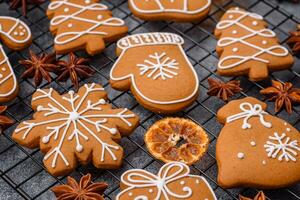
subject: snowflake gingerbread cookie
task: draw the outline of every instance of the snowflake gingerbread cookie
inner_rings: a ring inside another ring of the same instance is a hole
[[[20,50],[26,47],[31,44],[31,32],[29,28],[25,23],[18,19],[12,17],[4,16],[0,16],[0,37],[2,42],[10,48],[14,50]],[[18,90],[17,81],[11,65],[6,54],[3,49],[2,45],[0,43],[0,102],[5,102],[11,100],[17,96]]]
[[[29,148],[35,148],[39,146],[42,152],[46,153],[44,160],[44,164],[49,172],[56,176],[63,175],[74,170],[78,162],[82,164],[86,164],[91,160],[94,166],[98,168],[117,168],[122,164],[123,150],[117,143],[120,139],[122,135],[128,135],[134,130],[138,123],[138,117],[126,108],[120,109],[112,109],[110,104],[106,103],[106,93],[102,85],[92,84],[86,84],[79,89],[78,94],[71,91],[67,94],[61,96],[51,88],[43,90],[39,89],[35,92],[32,98],[32,107],[36,112],[31,120],[22,122],[15,130],[12,137],[16,142]]]
[[[188,59],[182,47],[184,42],[183,38],[176,34],[170,33],[145,33],[125,37],[118,41],[117,48],[118,59],[112,68],[110,74],[110,82],[113,88],[120,90],[128,90],[130,89],[140,104],[151,111],[161,113],[173,113],[181,110],[192,104],[198,95],[199,80],[195,71]]]
[[[148,21],[163,20],[168,20],[180,22],[195,22],[199,21],[205,17],[209,12],[211,5],[211,0],[129,0],[128,2],[131,10],[134,15],[140,18]]]
[[[99,3],[99,0],[52,0],[48,7],[47,16],[51,19],[50,24],[50,31],[55,35],[54,46],[56,52],[61,54],[71,52],[75,50],[86,50],[91,55],[99,53],[105,48],[105,43],[114,41],[127,34],[128,29],[125,25],[125,22],[119,18],[113,17],[111,12],[106,5]]]
[[[216,157],[218,165],[218,180],[219,184],[226,188],[230,188],[238,186],[254,187],[259,188],[276,188],[285,187],[300,181],[300,135],[298,131],[285,121],[281,119],[271,115],[265,111],[266,104],[252,97],[248,97],[240,100],[234,100],[230,102],[218,111],[217,116],[218,120],[225,125],[219,135],[216,146]]]
[[[121,177],[121,181],[120,186],[122,191],[117,195],[116,200],[178,200],[182,199],[187,200],[217,200],[216,196],[208,183],[202,176],[190,175],[190,170],[188,166],[182,163],[178,162],[172,162],[168,163],[161,167],[157,175],[155,175],[147,171],[140,169],[134,169],[126,171]]]
[[[248,75],[250,80],[259,81],[268,77],[269,71],[276,71],[290,68],[293,64],[293,58],[286,48],[280,45],[274,31],[266,28],[267,25],[262,16],[255,13],[248,12],[240,8],[236,7],[230,9],[225,13],[216,27],[215,34],[219,40],[217,44],[216,50],[220,57],[218,64],[218,72],[220,75],[229,76]]]

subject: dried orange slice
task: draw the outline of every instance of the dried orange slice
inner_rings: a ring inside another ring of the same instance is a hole
[[[182,162],[188,165],[190,165],[200,160],[200,159],[204,154],[207,150],[209,141],[209,139],[205,131],[197,124],[190,120],[181,118],[166,118],[158,121],[150,127],[145,136],[145,142],[148,149],[154,157],[165,162],[170,162],[175,161]]]

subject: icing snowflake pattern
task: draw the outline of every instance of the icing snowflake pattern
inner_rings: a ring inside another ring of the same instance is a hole
[[[44,116],[44,120],[34,119],[36,120],[25,121],[15,130],[15,134],[22,134],[22,139],[24,140],[32,133],[33,129],[43,126],[45,130],[41,137],[41,142],[46,145],[52,141],[56,141],[57,146],[50,144],[51,148],[44,157],[44,160],[52,159],[51,167],[55,169],[58,158],[61,158],[66,166],[69,166],[69,161],[63,149],[65,149],[64,144],[75,140],[76,146],[74,147],[74,151],[79,153],[85,150],[81,142],[82,141],[96,140],[99,145],[97,148],[101,148],[101,162],[105,162],[105,156],[106,152],[112,160],[118,160],[113,151],[117,151],[121,148],[117,145],[110,144],[101,137],[101,134],[107,133],[115,136],[118,132],[114,119],[118,119],[118,127],[122,122],[129,127],[135,126],[129,121],[133,118],[137,116],[125,108],[116,110],[111,109],[103,98],[104,90],[101,86],[93,83],[94,84],[85,84],[80,90],[84,90],[83,95],[76,94],[73,90],[61,97],[52,89],[44,90],[38,89],[32,100],[33,102],[37,101],[46,100],[48,101],[42,105],[37,106],[37,114]],[[99,99],[95,102],[88,99],[94,95],[98,95]]]
[[[145,64],[140,64],[136,65],[140,68],[140,75],[144,75],[144,74],[148,73],[147,77],[152,79],[155,80],[158,78],[165,80],[168,78],[172,78],[178,74],[178,73],[174,71],[179,69],[178,65],[179,65],[177,61],[174,59],[169,58],[171,57],[166,56],[166,53],[162,53],[160,54],[156,52],[152,55],[149,55],[149,59],[144,60]]]
[[[285,133],[279,136],[275,131],[274,136],[269,136],[269,139],[272,141],[267,141],[265,145],[264,144],[265,149],[268,154],[268,157],[273,158],[278,158],[279,161],[282,161],[284,158],[287,162],[291,160],[295,162],[296,161],[297,151],[300,151],[300,149],[298,146],[298,142],[297,140],[293,140],[291,141],[290,137],[287,137]]]

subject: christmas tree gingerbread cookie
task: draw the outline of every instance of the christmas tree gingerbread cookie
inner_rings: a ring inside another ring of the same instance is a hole
[[[12,17],[4,16],[0,16],[0,39],[5,45],[14,50],[20,50],[26,47],[31,44],[32,39],[31,32],[28,26],[23,22],[18,19]],[[11,65],[6,54],[3,49],[2,45],[0,43],[0,102],[6,102],[16,97],[18,92],[17,81]]]
[[[275,71],[287,69],[292,66],[294,61],[292,56],[285,47],[281,46],[279,43],[275,33],[271,30],[266,28],[267,25],[262,16],[257,14],[248,12],[240,8],[236,7],[230,9],[225,13],[216,27],[215,34],[219,40],[217,44],[216,50],[220,57],[218,64],[218,74],[226,76],[234,76],[245,75],[249,76],[249,79],[255,81],[259,81],[268,77],[269,71]]]
[[[134,15],[144,20],[150,21],[161,20],[168,20],[180,22],[195,22],[199,21],[205,17],[209,12],[211,4],[211,0],[129,0],[128,2],[131,10]]]
[[[285,121],[281,119],[271,115],[266,112],[266,104],[252,97],[231,101],[217,112],[217,119],[223,124],[225,124],[218,137],[216,147],[216,156],[218,167],[218,183],[225,188],[230,188],[240,186],[268,189],[272,189],[284,187],[294,184],[300,181],[300,135],[298,131]]]
[[[51,19],[50,26],[50,31],[55,35],[54,46],[56,52],[62,54],[72,52],[75,50],[86,50],[88,54],[93,55],[101,52],[105,47],[105,43],[114,41],[127,34],[128,29],[125,25],[124,21],[118,18],[112,16],[112,14],[104,4],[99,3],[99,0],[52,0],[48,7],[47,15]]]
[[[126,171],[121,177],[121,181],[120,186],[122,191],[117,195],[116,200],[184,200],[217,200],[216,196],[206,180],[201,176],[193,175],[189,174],[190,170],[188,166],[182,163],[178,162],[172,162],[166,164],[162,166],[157,175],[155,175],[147,171],[140,169],[134,169]]]
[[[40,147],[41,151],[45,153],[44,164],[49,172],[56,176],[64,175],[74,170],[78,162],[82,164],[86,164],[91,161],[96,168],[117,168],[122,164],[123,150],[117,143],[120,139],[122,135],[128,135],[134,130],[138,123],[138,117],[126,108],[118,109],[112,109],[110,105],[106,102],[106,93],[102,85],[92,84],[86,84],[79,89],[78,94],[71,91],[61,96],[57,92],[52,89],[38,89],[34,94],[32,98],[32,107],[36,112],[31,120],[22,122],[15,130],[12,137],[16,142],[29,148],[33,148]]]
[[[138,102],[146,108],[154,112],[163,113],[175,113],[189,106],[194,102],[198,95],[199,80],[195,71],[188,59],[182,47],[184,42],[183,38],[176,34],[170,33],[145,33],[125,37],[118,41],[117,46],[117,51],[118,59],[112,68],[110,74],[110,82],[113,88],[120,90],[125,91],[130,89]]]

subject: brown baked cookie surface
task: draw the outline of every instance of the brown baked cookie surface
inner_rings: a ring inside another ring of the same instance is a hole
[[[211,5],[211,0],[128,0],[129,7],[133,14],[138,17],[144,20],[150,21],[163,20],[168,20],[180,22],[195,22],[199,21],[205,17],[209,12]]]
[[[222,17],[215,30],[215,36],[220,39],[217,44],[216,50],[220,57],[218,65],[218,74],[226,76],[232,76],[247,75],[251,81],[259,81],[268,77],[270,71],[275,71],[287,69],[292,67],[294,61],[292,56],[285,47],[280,45],[275,33],[271,30],[266,28],[267,25],[262,16],[255,13],[251,13],[237,7],[228,10]]]
[[[52,0],[48,7],[47,14],[50,19],[50,30],[55,36],[54,43],[54,47],[57,53],[62,54],[75,51],[76,50],[86,50],[88,54],[93,55],[101,52],[105,47],[105,43],[114,41],[127,34],[128,29],[123,20],[119,18],[113,17],[111,12],[106,5],[99,3],[99,0]]]
[[[266,104],[252,97],[248,97],[240,100],[234,100],[230,102],[218,111],[217,116],[218,120],[224,125],[217,140],[216,149],[216,156],[218,167],[218,182],[222,187],[229,188],[240,186],[260,188],[279,188],[288,186],[296,183],[300,181],[300,165],[299,158],[300,149],[299,144],[300,136],[298,131],[284,120],[271,115],[266,112]]]
[[[30,45],[32,40],[31,32],[29,28],[25,23],[18,19],[12,17],[4,16],[0,16],[0,39],[5,45],[14,50],[20,50]],[[3,49],[2,45],[0,43],[0,102],[6,102],[16,97],[18,92],[18,86],[16,78],[11,65],[6,54]]]
[[[193,67],[189,61],[182,47],[184,42],[183,38],[178,35],[171,33],[145,33],[125,37],[118,41],[117,46],[117,54],[119,57],[110,71],[110,83],[114,89],[125,91],[130,89],[139,103],[146,108],[154,112],[163,113],[174,113],[184,109],[194,102],[198,95],[199,79]]]
[[[161,167],[157,175],[151,173],[147,171],[140,169],[132,169],[125,172],[121,177],[121,181],[120,186],[122,191],[117,195],[116,200],[215,200],[217,199],[213,191],[208,183],[204,177],[190,174],[190,170],[188,166],[182,163],[178,162],[172,162],[166,164]]]
[[[102,85],[92,84],[86,84],[79,89],[78,94],[71,91],[64,95],[60,95],[52,89],[37,90],[32,97],[32,108],[36,111],[32,120],[22,122],[15,130],[12,137],[16,142],[29,148],[33,148],[40,147],[41,151],[45,153],[44,164],[48,171],[52,174],[56,176],[67,174],[75,169],[78,163],[85,164],[92,162],[95,167],[100,168],[117,168],[121,165],[123,157],[123,150],[118,143],[123,135],[128,135],[134,130],[138,123],[138,117],[126,108],[118,109],[112,109],[110,104],[106,103],[106,93]]]

